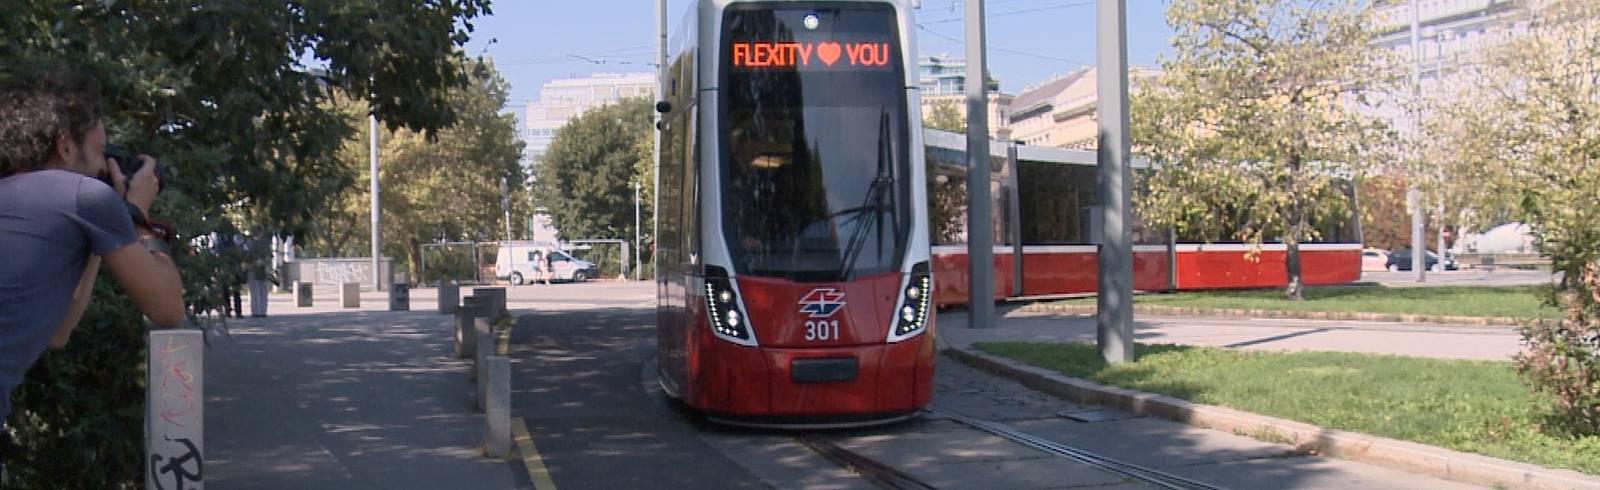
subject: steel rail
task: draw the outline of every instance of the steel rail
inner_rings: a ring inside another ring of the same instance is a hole
[[[933,486],[928,484],[894,468],[816,436],[802,436],[797,439],[811,450],[835,463],[852,470],[881,487],[893,490],[938,490]]]
[[[928,406],[925,411],[931,414],[947,418],[961,424],[1055,455],[1066,457],[1103,470],[1119,474],[1164,488],[1174,490],[1223,490],[1223,488],[1158,470],[1106,457],[1081,449],[1021,432],[1006,425],[982,420]]]

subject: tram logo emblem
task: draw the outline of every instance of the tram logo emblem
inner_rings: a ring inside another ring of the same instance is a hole
[[[831,317],[846,304],[845,299],[845,293],[834,288],[818,288],[811,291],[798,302],[800,306],[799,312],[806,314],[811,318],[827,318]]]

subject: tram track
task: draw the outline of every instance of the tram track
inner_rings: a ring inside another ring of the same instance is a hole
[[[925,414],[947,419],[967,427],[1005,439],[1049,454],[1068,459],[1162,489],[1175,490],[1224,490],[1224,488],[1148,467],[1127,462],[1023,432],[1004,424],[980,419],[933,407],[924,409]],[[843,447],[817,435],[804,435],[796,438],[801,444],[826,459],[858,474],[881,488],[892,490],[935,490],[939,488],[892,466]]]

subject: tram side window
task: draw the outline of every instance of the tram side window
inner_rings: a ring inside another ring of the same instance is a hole
[[[1090,243],[1090,223],[1094,221],[1089,214],[1094,209],[1096,168],[1091,166],[1021,161],[1018,174],[1022,240],[1024,245],[1066,245]]]
[[[967,211],[968,201],[965,153],[941,148],[929,147],[925,154],[928,167],[927,178],[931,243],[935,245],[951,245],[967,243]],[[1008,191],[1001,183],[1001,170],[1005,164],[1005,158],[993,157],[990,164],[993,171],[990,192],[994,245],[1008,244],[1009,210]]]

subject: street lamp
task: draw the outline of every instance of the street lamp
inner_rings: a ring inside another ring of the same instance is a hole
[[[641,185],[638,181],[634,182],[635,200],[635,225],[634,256],[634,280],[640,280],[642,263],[641,258],[641,207]]]

